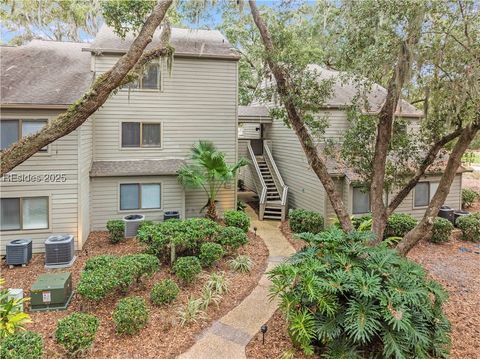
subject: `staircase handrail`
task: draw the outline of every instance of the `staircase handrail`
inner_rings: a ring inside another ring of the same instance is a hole
[[[266,201],[267,187],[264,180],[262,175],[256,158],[254,154],[253,150],[249,141],[247,144],[248,152],[250,161],[254,168],[257,175],[256,177],[257,181],[255,181],[254,179],[254,182],[260,195],[259,198],[259,203],[263,205]],[[260,182],[261,188],[262,189],[258,188],[257,182],[258,180]]]
[[[263,143],[265,159],[269,162],[269,164],[273,170],[274,177],[274,181],[278,183],[275,184],[277,185],[281,188],[278,189],[281,190],[281,204],[286,206],[286,202],[288,193],[288,186],[286,186],[281,176],[277,166],[274,160],[268,145],[267,140],[264,140]]]

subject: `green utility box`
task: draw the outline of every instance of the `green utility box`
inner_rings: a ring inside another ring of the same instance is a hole
[[[67,272],[62,272],[60,273],[46,273],[39,276],[31,288],[30,295],[31,299],[30,304],[31,311],[65,310],[67,307],[73,295],[71,273]]]

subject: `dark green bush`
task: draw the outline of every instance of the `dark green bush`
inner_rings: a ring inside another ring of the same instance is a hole
[[[291,229],[293,233],[300,233],[307,232],[316,234],[324,230],[324,219],[319,213],[302,209],[290,209],[289,214],[289,224]]]
[[[372,219],[372,214],[370,213],[368,214],[362,215],[357,217],[353,217],[352,219],[352,223],[355,228],[355,229],[359,229],[360,226],[365,225],[365,223],[371,221]],[[371,229],[371,226],[370,227]]]
[[[211,266],[222,258],[225,253],[224,249],[220,244],[208,242],[201,245],[199,257],[202,266],[207,267]]]
[[[191,256],[187,256],[185,257],[181,257],[176,260],[173,266],[173,270],[178,278],[180,278],[183,282],[187,283],[191,283],[197,276],[202,270],[200,261],[197,257]]]
[[[119,334],[123,334],[132,335],[137,333],[148,324],[148,309],[144,299],[140,297],[128,297],[118,300],[113,316],[116,332]]]
[[[239,200],[237,200],[237,211],[242,211],[244,212],[247,206],[243,201]]]
[[[149,253],[153,254],[165,260],[170,258],[170,246],[174,243],[176,255],[194,254],[198,254],[201,244],[210,240],[220,230],[220,226],[215,222],[211,220],[203,218],[196,218],[185,220],[176,220],[174,219],[155,224],[144,225],[138,230],[137,238],[148,245]]]
[[[274,268],[269,274],[272,284],[271,292],[280,299],[280,307],[287,319],[289,332],[294,344],[310,355],[314,353],[327,358],[413,358],[448,357],[450,338],[450,324],[441,307],[448,296],[440,284],[428,278],[423,268],[383,245],[371,246],[369,242],[373,237],[372,232],[352,232],[347,234],[336,227],[317,234],[301,234],[300,238],[308,242],[308,246],[291,257],[289,261]]]
[[[133,254],[120,257],[101,255],[103,256],[93,257],[87,261],[84,269],[81,274],[77,289],[77,293],[86,299],[91,300],[98,301],[117,290],[127,291],[132,285],[139,282],[143,276],[152,276],[159,268],[159,260],[155,256],[147,254]]]
[[[95,316],[84,313],[74,313],[59,320],[55,334],[56,341],[66,349],[67,353],[71,356],[73,356],[80,352],[84,352],[92,347],[99,325],[99,321]]]
[[[471,207],[476,200],[478,197],[479,199],[480,194],[474,190],[469,188],[463,188],[461,192],[462,198],[462,206],[463,208],[467,208]]]
[[[226,226],[231,226],[236,227],[241,229],[245,232],[249,232],[248,231],[250,224],[250,219],[246,213],[242,211],[236,211],[230,210],[232,211],[225,211],[224,214],[224,219]]]
[[[402,237],[415,227],[417,225],[417,221],[412,215],[404,213],[394,213],[387,219],[387,224],[385,229],[384,238],[393,237]]]
[[[123,220],[122,220],[113,219],[108,221],[106,227],[109,232],[109,238],[111,243],[118,243],[125,238],[125,224]]]
[[[175,300],[179,293],[179,288],[173,280],[169,279],[165,279],[154,285],[151,291],[150,298],[152,302],[156,305],[161,305],[170,303]]]
[[[457,227],[462,230],[462,240],[477,242],[480,241],[480,212],[479,212],[459,217],[456,222]]]
[[[451,234],[451,233],[454,228],[453,224],[448,220],[444,218],[438,217],[437,217],[434,222],[432,232],[432,236],[430,240],[431,242],[436,243],[443,243],[449,241]]]
[[[241,229],[237,227],[223,227],[215,238],[215,242],[219,243],[229,251],[231,252],[239,248],[239,247],[248,243],[248,237],[246,233]]]
[[[28,331],[18,331],[12,335],[0,340],[0,358],[5,359],[42,359],[44,354],[43,345],[43,339],[39,333]]]

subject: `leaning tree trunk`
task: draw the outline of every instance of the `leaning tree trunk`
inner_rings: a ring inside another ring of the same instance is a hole
[[[431,234],[434,221],[449,192],[450,187],[456,175],[456,173],[461,163],[461,159],[464,153],[480,128],[480,118],[476,122],[471,124],[464,129],[450,155],[444,172],[442,176],[438,187],[422,219],[413,230],[410,231],[398,244],[396,248],[400,254],[405,255],[415,246],[417,242]]]
[[[271,71],[275,78],[278,91],[286,109],[289,121],[299,140],[310,166],[321,182],[326,192],[343,230],[350,231],[354,229],[348,212],[337,190],[324,162],[319,155],[313,139],[298,111],[294,102],[288,94],[295,91],[287,80],[287,75],[282,67],[273,60],[274,47],[268,30],[265,23],[259,13],[255,0],[250,0],[249,3],[253,19],[260,33],[267,55],[267,62]]]
[[[138,35],[125,55],[123,55],[111,69],[98,77],[90,88],[84,95],[44,128],[35,134],[22,139],[5,150],[1,152],[0,159],[1,164],[0,171],[1,177],[23,162],[50,143],[70,133],[80,126],[99,108],[104,104],[112,92],[119,86],[130,71],[137,63],[141,57],[146,47],[152,40],[153,34],[163,20],[173,0],[159,0],[153,11],[147,18]]]

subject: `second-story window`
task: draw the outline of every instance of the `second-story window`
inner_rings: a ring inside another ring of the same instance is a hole
[[[127,148],[150,147],[161,147],[161,123],[137,122],[122,122],[122,147]]]
[[[2,150],[8,147],[23,137],[33,134],[37,132],[47,124],[47,119],[32,120],[18,119],[13,119],[3,120],[3,118],[0,122],[0,133],[1,135],[0,146]],[[44,152],[48,150],[46,146],[39,151]]]
[[[160,65],[157,63],[152,63],[146,66],[145,65],[143,76],[137,80],[131,83],[126,85],[125,88],[129,87],[133,89],[155,89],[159,90],[161,86],[161,80]]]

